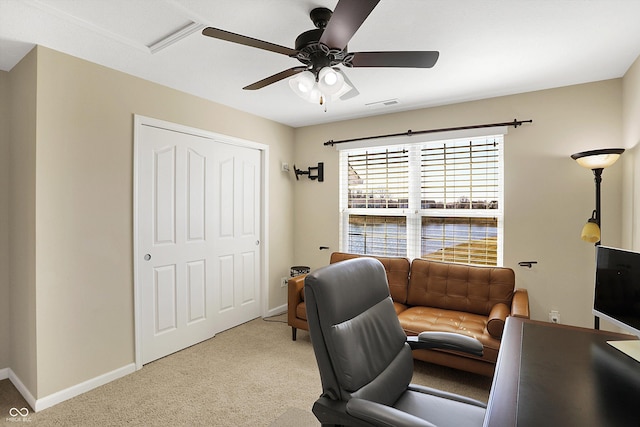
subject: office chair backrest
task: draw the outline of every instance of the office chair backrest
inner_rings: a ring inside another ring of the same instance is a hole
[[[305,298],[310,334],[322,381],[323,395],[335,400],[348,400],[353,396],[388,405],[392,405],[406,389],[413,375],[413,361],[411,351],[406,342],[406,336],[400,325],[390,297],[384,266],[377,260],[363,257],[344,261],[321,268],[310,273],[305,280]]]

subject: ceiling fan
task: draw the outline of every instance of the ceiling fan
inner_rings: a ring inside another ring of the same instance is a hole
[[[295,58],[303,64],[280,72],[244,87],[243,90],[256,90],[293,76],[298,76],[289,82],[292,89],[300,96],[312,102],[323,103],[323,96],[339,97],[343,101],[359,94],[345,75],[337,66],[342,64],[346,67],[390,67],[413,68],[432,68],[439,58],[439,51],[404,51],[348,52],[347,44],[379,2],[379,0],[339,0],[333,12],[325,7],[314,8],[310,13],[310,17],[316,27],[299,35],[296,39],[294,49],[208,26],[202,31],[203,35],[281,54]]]

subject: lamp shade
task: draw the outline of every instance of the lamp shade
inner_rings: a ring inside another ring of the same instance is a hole
[[[581,233],[581,239],[586,242],[592,243],[596,243],[600,241],[601,236],[599,227],[595,221],[589,220],[584,226]]]
[[[339,92],[343,87],[344,83],[344,79],[341,73],[337,72],[330,67],[325,67],[320,70],[318,77],[318,86],[322,93],[329,96],[333,95]]]
[[[602,169],[613,165],[625,150],[617,148],[611,149],[603,149],[587,151],[574,154],[571,156],[579,165],[589,169]]]
[[[294,93],[296,93],[300,97],[308,101],[309,101],[313,90],[316,83],[314,74],[310,71],[305,71],[300,73],[295,77],[289,80],[289,84]]]

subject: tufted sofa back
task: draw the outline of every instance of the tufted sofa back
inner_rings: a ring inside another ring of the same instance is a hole
[[[503,303],[511,307],[515,284],[515,275],[513,269],[502,267],[486,267],[431,261],[423,259],[414,259],[411,264],[410,278],[406,304],[410,306],[426,306],[468,312],[488,316],[494,304]]]
[[[409,281],[409,275],[411,263],[408,258],[398,257],[379,257],[340,252],[332,252],[330,260],[331,264],[349,259],[364,257],[370,257],[379,260],[383,265],[385,269],[389,286],[389,290],[393,300],[398,303],[406,304],[407,298],[407,292]]]

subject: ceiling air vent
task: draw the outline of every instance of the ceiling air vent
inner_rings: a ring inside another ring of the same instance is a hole
[[[398,99],[389,99],[387,100],[379,101],[365,104],[366,107],[375,108],[379,108],[388,107],[399,104],[399,103]]]

